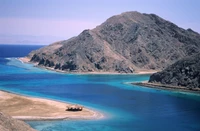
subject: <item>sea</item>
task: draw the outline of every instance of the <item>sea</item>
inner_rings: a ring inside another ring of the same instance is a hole
[[[83,105],[88,108],[98,111],[104,114],[105,118],[98,120],[68,120],[46,121],[26,121],[30,126],[40,131],[200,131],[200,95],[191,93],[164,90],[149,88],[140,86],[132,85],[131,82],[147,81],[151,75],[114,75],[110,74],[98,75],[65,74],[38,68],[30,64],[23,63],[16,58],[28,55],[28,53],[44,46],[36,45],[0,45],[0,90],[4,90],[22,95],[55,100],[65,102],[75,103]]]

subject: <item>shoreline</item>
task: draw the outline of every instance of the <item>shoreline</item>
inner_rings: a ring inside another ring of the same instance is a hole
[[[189,93],[200,94],[200,89],[196,89],[190,88],[179,86],[166,85],[158,83],[149,83],[146,81],[142,82],[134,82],[136,83],[131,82],[132,85],[135,85],[142,86],[150,88],[163,90],[174,91],[187,92]]]
[[[94,72],[96,71],[92,72],[70,72],[59,70],[49,67],[42,66],[36,65],[39,63],[36,63],[30,62],[30,58],[26,57],[18,57],[20,58],[16,58],[23,63],[28,63],[32,64],[37,67],[40,68],[48,70],[53,71],[60,73],[69,74],[86,75],[148,75],[158,72],[158,70],[143,70],[137,71],[133,73],[126,73],[110,72]]]
[[[4,112],[9,115],[16,119],[21,120],[27,121],[46,120],[93,120],[102,119],[106,117],[101,113],[93,110],[86,107],[84,107],[82,111],[66,111],[66,107],[73,104],[71,104],[54,100],[52,100],[41,98],[25,96],[13,93],[6,91],[0,90],[0,111]]]

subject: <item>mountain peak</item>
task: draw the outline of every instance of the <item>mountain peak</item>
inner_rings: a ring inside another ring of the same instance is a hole
[[[141,16],[143,14],[137,11],[126,11],[128,12],[124,12],[119,15],[120,16],[124,16],[131,17],[136,16],[134,17],[138,16]]]
[[[111,23],[115,23],[117,22],[124,23],[128,21],[134,22],[137,23],[143,21],[145,18],[146,17],[142,14],[136,11],[128,11],[130,12],[125,12],[118,15],[115,15],[106,20],[106,22]]]

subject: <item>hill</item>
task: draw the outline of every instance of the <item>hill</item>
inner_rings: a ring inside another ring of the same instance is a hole
[[[183,58],[200,52],[200,35],[192,30],[190,29],[185,30],[170,22],[154,14],[144,14],[137,12],[126,12],[119,15],[113,16],[97,27],[91,30],[85,30],[77,36],[70,39],[54,43],[48,46],[32,52],[28,56],[31,60],[31,62],[37,62],[39,66],[49,67],[51,68],[68,72],[104,72],[131,73],[143,70],[161,70]]]
[[[193,56],[188,57],[178,61],[170,66],[164,70],[160,72],[154,74],[150,76],[149,82],[152,83],[160,83],[166,85],[181,86],[189,88],[200,88],[200,53]]]

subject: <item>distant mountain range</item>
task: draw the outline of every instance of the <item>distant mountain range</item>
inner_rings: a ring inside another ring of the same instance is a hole
[[[28,45],[30,44],[37,45],[35,44],[40,45],[50,44],[48,43],[53,42],[59,39],[64,39],[63,37],[49,36],[42,36],[26,35],[12,35],[4,34],[0,34],[0,44],[20,44],[20,45],[24,44]]]
[[[32,62],[38,62],[38,65],[68,72],[104,72],[127,73],[137,72],[143,70],[162,70],[179,60],[187,56],[191,56],[200,52],[200,34],[190,29],[185,30],[170,22],[165,20],[154,14],[144,14],[137,12],[126,12],[119,15],[113,16],[97,27],[91,30],[85,30],[77,36],[67,40],[57,42],[45,47],[30,53],[29,56]]]

